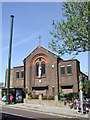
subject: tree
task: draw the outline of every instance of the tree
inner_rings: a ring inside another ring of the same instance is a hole
[[[89,93],[90,91],[90,81],[86,79],[84,79],[83,86],[83,92],[85,93]]]
[[[89,19],[90,19],[89,16],[90,13],[89,8],[90,4],[89,4],[90,2],[68,2],[70,3],[64,2],[66,3],[63,3],[62,7],[63,13],[63,17],[65,17],[65,21],[64,19],[61,23],[57,21],[55,23],[54,19],[52,24],[54,29],[52,30],[54,31],[50,31],[50,33],[53,37],[52,42],[49,43],[49,47],[54,51],[57,52],[57,53],[62,55],[66,53],[77,55],[78,53],[88,51],[88,39],[90,43],[90,38],[88,34],[90,30],[88,23]]]

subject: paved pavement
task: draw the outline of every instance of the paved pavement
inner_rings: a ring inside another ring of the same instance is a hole
[[[76,118],[82,118],[86,119],[84,118],[89,119],[90,117],[90,113],[89,115],[87,114],[83,114],[83,115],[79,113],[77,115],[76,110],[72,109],[69,108],[64,106],[64,107],[49,106],[45,105],[34,104],[26,103],[22,103],[10,105],[5,105],[5,103],[1,103],[0,101],[0,105],[1,104],[4,106],[15,109],[29,110],[42,112],[43,113],[52,114],[53,115],[66,117],[69,118],[69,117],[73,118],[71,117]]]

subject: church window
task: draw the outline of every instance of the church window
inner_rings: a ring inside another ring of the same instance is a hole
[[[41,74],[44,75],[45,75],[45,62],[42,62],[41,65]]]
[[[64,75],[65,73],[65,67],[63,66],[61,66],[61,75]]]
[[[41,58],[39,58],[39,61],[41,61]]]
[[[44,74],[45,76],[45,59],[40,57],[40,59],[39,57],[36,61],[36,77],[37,75],[40,79]]]
[[[36,65],[36,76],[40,75],[39,74],[39,70],[38,72],[39,66],[39,62],[37,62]]]
[[[16,72],[16,78],[19,78],[19,72]]]

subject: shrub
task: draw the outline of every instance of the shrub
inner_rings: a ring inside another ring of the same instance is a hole
[[[39,99],[39,95],[35,95],[35,99]]]
[[[2,97],[4,93],[7,94],[7,90],[2,89]]]
[[[49,95],[49,100],[55,100],[55,99],[54,95],[50,94],[52,95]]]
[[[49,100],[49,96],[47,96],[47,100]]]
[[[59,100],[62,100],[63,102],[65,95],[63,92],[59,92],[58,95]]]
[[[47,100],[47,96],[45,95],[43,95],[42,99],[45,100]]]
[[[70,93],[64,95],[67,96],[67,99],[70,100],[74,99],[74,97],[77,93],[78,92],[74,92]]]

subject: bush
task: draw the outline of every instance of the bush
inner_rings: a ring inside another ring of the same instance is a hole
[[[58,95],[59,100],[62,100],[63,102],[65,95],[63,92],[59,92]]]
[[[39,99],[39,95],[35,95],[35,99]]]
[[[47,96],[45,95],[43,95],[42,99],[45,100],[47,100]]]
[[[54,95],[50,94],[52,95],[49,95],[49,100],[55,100],[55,99]]]
[[[3,96],[4,93],[7,94],[7,90],[2,89],[2,98]]]
[[[78,92],[74,92],[70,93],[64,95],[67,96],[67,99],[70,100],[74,99],[74,97],[77,93]]]

